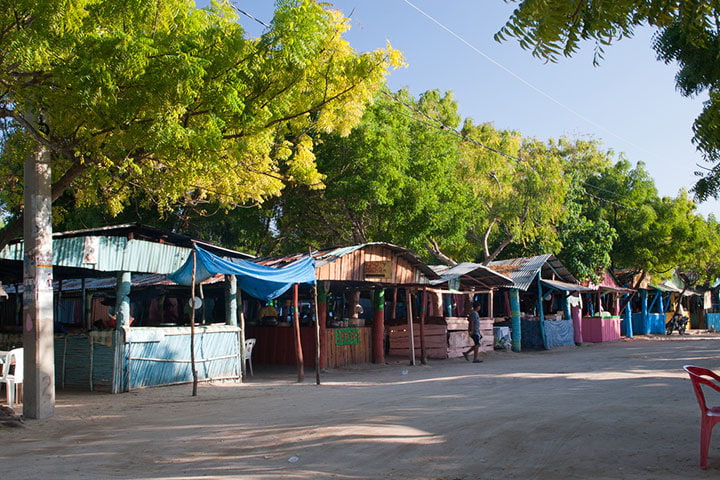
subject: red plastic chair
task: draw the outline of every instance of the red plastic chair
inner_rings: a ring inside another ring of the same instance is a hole
[[[706,470],[707,464],[708,452],[711,440],[712,430],[715,424],[720,423],[720,406],[708,407],[706,403],[702,385],[709,386],[720,393],[720,375],[719,375],[708,369],[696,366],[687,365],[682,368],[689,374],[701,411],[701,429],[700,452],[700,467]]]

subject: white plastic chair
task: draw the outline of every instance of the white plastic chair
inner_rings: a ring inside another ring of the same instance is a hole
[[[17,396],[17,386],[23,383],[23,371],[24,367],[23,362],[23,348],[17,348],[10,351],[5,359],[5,363],[3,366],[2,373],[0,376],[0,383],[5,383],[6,385],[7,403],[10,408],[14,408],[14,402]],[[12,374],[10,372],[13,364],[14,364],[14,368]]]
[[[254,376],[252,365],[252,352],[254,345],[255,347],[256,340],[255,338],[245,339],[244,360],[249,367],[250,375]]]

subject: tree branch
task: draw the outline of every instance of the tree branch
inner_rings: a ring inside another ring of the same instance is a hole
[[[449,266],[453,266],[457,265],[457,262],[445,254],[441,251],[438,244],[434,239],[430,238],[427,242],[427,248],[429,252],[436,258],[442,262]]]

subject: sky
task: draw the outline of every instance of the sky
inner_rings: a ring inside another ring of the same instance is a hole
[[[463,117],[471,117],[476,122],[492,122],[497,128],[517,130],[526,136],[542,139],[565,137],[601,140],[605,148],[624,154],[631,163],[644,162],[661,196],[676,196],[681,188],[690,189],[696,180],[697,164],[707,165],[691,143],[693,121],[701,111],[706,94],[696,98],[685,98],[675,89],[676,66],[657,61],[652,46],[652,29],[639,29],[633,38],[623,40],[607,48],[600,66],[593,66],[593,44],[588,44],[572,58],[563,58],[557,63],[545,63],[521,48],[514,39],[499,44],[492,38],[510,16],[513,6],[500,0],[329,0],[333,5],[351,18],[352,28],[345,36],[359,53],[383,47],[387,42],[403,52],[408,66],[391,72],[387,83],[392,90],[408,88],[414,96],[431,89],[452,91]],[[274,2],[270,0],[238,0],[235,5],[263,22],[271,22]],[[698,205],[700,213],[720,215],[720,201],[712,200]],[[251,36],[260,35],[263,26],[244,16],[241,21]]]

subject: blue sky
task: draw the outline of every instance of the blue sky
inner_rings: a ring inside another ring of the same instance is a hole
[[[593,67],[593,45],[589,44],[574,57],[547,65],[520,48],[514,40],[497,44],[492,36],[504,23],[514,7],[500,0],[337,0],[329,2],[351,17],[353,27],[346,37],[357,51],[365,51],[384,46],[387,41],[404,53],[408,66],[391,73],[387,83],[394,90],[407,86],[415,96],[429,89],[451,90],[459,104],[461,114],[478,122],[491,121],[497,128],[518,130],[524,135],[544,139],[564,136],[600,139],[606,148],[623,153],[633,164],[642,161],[654,179],[661,195],[675,196],[682,187],[690,190],[696,179],[693,173],[703,161],[692,144],[692,122],[701,110],[705,95],[690,100],[676,92],[674,81],[676,67],[658,62],[651,46],[652,30],[640,29],[633,38],[624,40],[608,48],[600,67]],[[242,0],[235,2],[239,7],[265,22],[271,21],[274,3],[270,0]],[[699,212],[720,214],[720,201],[711,201],[699,205]],[[258,35],[264,27],[244,17],[241,21],[251,35]],[[410,2],[466,41],[468,45],[411,6]],[[489,56],[502,67],[482,56]]]

